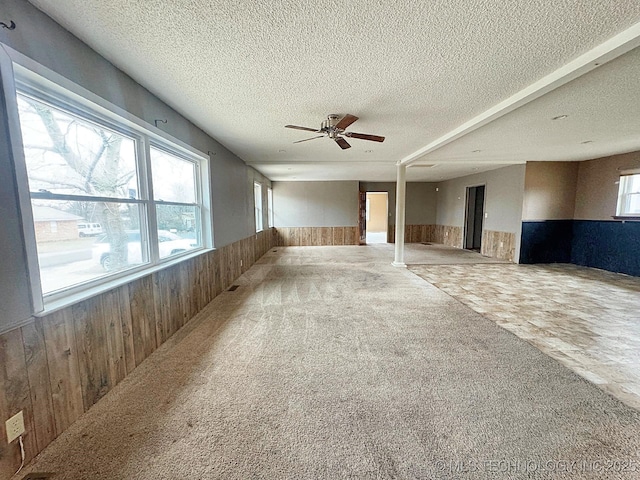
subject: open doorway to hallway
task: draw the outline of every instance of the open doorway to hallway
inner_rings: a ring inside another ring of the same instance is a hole
[[[388,217],[388,192],[367,192],[366,197],[366,243],[387,243]]]

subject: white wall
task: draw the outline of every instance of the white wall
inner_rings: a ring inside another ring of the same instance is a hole
[[[358,218],[358,181],[320,181],[318,182],[273,182],[274,212],[274,227],[322,227],[345,226],[356,226]]]

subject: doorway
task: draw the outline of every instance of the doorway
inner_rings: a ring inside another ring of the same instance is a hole
[[[466,219],[465,226],[465,237],[464,248],[470,250],[481,251],[482,232],[484,213],[485,185],[467,187]]]
[[[366,243],[387,243],[388,221],[388,192],[366,192]]]

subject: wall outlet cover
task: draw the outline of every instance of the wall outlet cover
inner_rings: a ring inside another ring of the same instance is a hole
[[[24,433],[25,429],[24,424],[24,420],[23,411],[19,411],[18,413],[6,421],[6,429],[8,442],[10,443]]]

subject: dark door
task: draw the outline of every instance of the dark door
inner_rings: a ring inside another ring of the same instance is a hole
[[[366,192],[359,192],[359,244],[363,245],[366,244]]]
[[[468,249],[480,251],[481,247],[484,210],[485,186],[467,187],[467,196],[465,234],[465,248]]]

